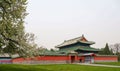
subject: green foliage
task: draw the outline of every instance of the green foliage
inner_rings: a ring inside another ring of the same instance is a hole
[[[98,53],[98,54],[103,55],[104,53],[104,48],[101,48],[99,52]]]
[[[120,61],[120,53],[117,54],[118,58],[118,61]]]
[[[12,64],[14,65],[0,65],[0,71],[120,71],[120,68],[114,68],[110,67],[112,68],[108,67],[104,67],[90,66],[79,65],[69,64],[62,64],[58,65],[60,64],[54,65],[56,64],[52,65],[16,65]]]
[[[108,43],[106,43],[106,45],[104,49],[104,54],[108,54],[107,55],[111,54],[111,53],[109,49]]]
[[[114,54],[118,56],[118,60],[120,61],[120,43],[115,43],[117,44],[111,45],[111,48],[114,53]]]
[[[111,51],[109,48],[108,43],[106,43],[105,48],[102,48],[100,52],[99,53],[99,54],[104,55],[113,55],[112,49]]]
[[[34,35],[33,34],[25,33],[24,28],[24,20],[25,16],[29,13],[26,13],[26,10],[27,0],[0,0],[0,53],[9,53],[9,55],[11,55],[17,53],[21,56],[31,56],[33,52],[31,51],[32,49],[34,52],[35,48],[32,48],[36,46],[34,43],[32,43],[34,39]]]

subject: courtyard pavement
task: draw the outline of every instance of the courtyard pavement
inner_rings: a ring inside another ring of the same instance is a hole
[[[82,65],[83,65],[96,66],[105,67],[109,67],[120,68],[120,66],[110,65],[105,65],[99,64],[95,64],[83,63],[76,63]]]

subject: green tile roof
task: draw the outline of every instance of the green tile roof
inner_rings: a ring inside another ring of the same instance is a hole
[[[82,39],[86,37],[82,36],[80,37],[78,37],[73,39],[67,40],[62,43],[61,44],[56,46],[56,48],[58,48],[69,45],[74,44],[80,42],[78,43],[89,44],[94,44],[96,42],[90,41],[82,41]]]
[[[99,50],[88,46],[84,47],[86,46],[77,46],[75,47],[70,47],[62,49],[60,49],[60,52],[64,52],[68,53],[72,51],[78,50],[89,51],[99,51]]]
[[[60,51],[54,51],[46,50],[42,51],[44,50],[40,51],[39,50],[39,55],[49,55],[52,56],[50,55],[55,56],[61,56],[59,55],[63,56],[68,54],[66,53],[70,53],[76,50],[90,51],[98,51],[100,50],[87,46],[73,46],[75,47],[70,47],[62,49],[58,50]],[[64,54],[60,54],[63,52],[64,52]],[[80,53],[80,55],[81,55],[81,54]]]

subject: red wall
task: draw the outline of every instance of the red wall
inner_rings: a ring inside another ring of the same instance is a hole
[[[69,60],[69,57],[67,56],[36,56],[38,57],[30,58],[18,58],[12,59],[12,62],[21,62],[27,60],[27,61],[32,60],[39,60],[37,61],[42,60],[54,60],[52,61],[57,60],[58,61],[65,60]]]
[[[118,59],[118,57],[116,56],[98,56],[94,57],[94,60],[113,60],[117,61]]]
[[[24,58],[16,58],[11,60],[13,61],[11,62],[21,62],[25,60]]]
[[[69,56],[36,56],[38,57],[30,58],[16,58],[11,61],[16,62],[22,62],[28,60],[26,61],[32,60],[43,61],[41,60],[52,61],[62,61],[71,60],[71,57]],[[118,61],[118,57],[116,56],[95,56],[94,59],[94,61]],[[83,63],[84,61],[84,56],[75,56],[75,60],[78,60],[78,62],[81,58]]]
[[[67,56],[40,56],[35,58],[39,59],[37,60],[69,60],[69,57]]]

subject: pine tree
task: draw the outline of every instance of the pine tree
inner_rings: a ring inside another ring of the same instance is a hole
[[[106,43],[105,48],[102,48],[100,52],[99,53],[99,54],[104,55],[113,55],[112,49],[111,51],[109,48],[108,43]]]
[[[103,51],[104,54],[108,55],[112,54],[111,53],[109,49],[108,43],[106,43],[106,45]]]

